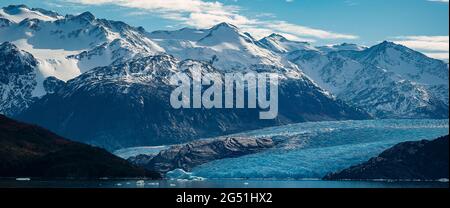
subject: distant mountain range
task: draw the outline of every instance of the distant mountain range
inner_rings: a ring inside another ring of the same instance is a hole
[[[0,9],[0,68],[5,69],[0,72],[0,112],[19,119],[44,126],[64,136],[111,149],[141,145],[153,145],[184,142],[193,139],[288,123],[308,121],[380,118],[448,118],[448,64],[431,58],[403,46],[388,42],[384,42],[369,48],[353,44],[316,47],[309,43],[292,41],[280,35],[274,34],[260,40],[230,24],[222,23],[208,29],[185,28],[180,30],[147,32],[143,28],[130,26],[123,22],[98,19],[88,12],[77,15],[62,15],[42,9],[29,8],[23,5],[13,5]],[[279,117],[274,120],[264,121],[256,117],[258,110],[178,110],[172,109],[169,104],[169,95],[172,89],[166,80],[174,73],[187,70],[198,67],[203,72],[216,72],[222,75],[227,72],[275,72],[281,77]]]
[[[103,177],[141,177],[160,178],[159,174],[135,167],[126,161],[111,154],[103,149],[75,142],[70,141],[44,129],[39,127],[18,122],[1,115],[0,116],[0,177],[28,177],[51,178],[84,178],[97,179]]]
[[[331,97],[307,79],[285,79],[280,85],[279,116],[274,120],[259,120],[259,109],[173,109],[169,102],[170,94],[175,87],[168,84],[168,77],[176,72],[187,71],[194,68],[201,69],[202,73],[213,72],[221,73],[217,69],[207,63],[191,60],[181,61],[169,55],[159,55],[130,60],[116,65],[96,68],[69,81],[55,93],[44,96],[17,117],[32,123],[37,123],[68,137],[91,144],[102,146],[112,150],[124,147],[183,143],[193,139],[227,134],[264,127],[311,120],[363,119],[370,116]]]

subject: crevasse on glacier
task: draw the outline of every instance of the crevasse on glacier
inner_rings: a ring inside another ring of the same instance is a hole
[[[261,153],[237,158],[218,160],[199,166],[192,171],[193,175],[206,178],[268,178],[289,179],[322,178],[326,173],[337,171],[365,161],[386,149],[400,142],[435,138],[449,133],[449,127],[448,120],[375,120],[371,121],[350,121],[328,122],[316,122],[296,124],[279,127],[268,128],[256,131],[248,132],[240,135],[259,137],[266,136],[284,136],[287,140],[274,149]]]

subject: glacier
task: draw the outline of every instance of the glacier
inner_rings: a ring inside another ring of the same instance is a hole
[[[285,138],[285,142],[273,149],[261,153],[235,158],[218,160],[193,168],[191,175],[204,178],[215,179],[247,178],[254,179],[318,179],[330,172],[334,172],[365,161],[377,155],[386,149],[400,142],[436,138],[449,133],[449,120],[378,120],[356,121],[314,122],[295,124],[278,127],[274,127],[238,134],[239,136],[262,137],[266,136]]]

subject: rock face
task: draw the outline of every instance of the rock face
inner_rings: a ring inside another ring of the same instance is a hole
[[[327,175],[324,179],[329,180],[340,180],[347,179],[358,180],[381,179],[394,179],[413,180],[417,179],[422,180],[435,180],[449,178],[449,136],[445,136],[432,141],[425,140],[414,142],[407,142],[401,143],[383,152],[377,157],[372,158],[367,162],[359,165],[353,166],[340,172]]]
[[[46,93],[50,94],[54,93],[60,89],[65,85],[65,82],[56,78],[56,77],[51,76],[47,78],[46,78],[43,83],[43,86],[46,92]]]
[[[35,69],[37,65],[37,60],[30,54],[17,48],[15,45],[8,42],[0,43],[0,95],[2,95],[0,99],[0,113],[8,115],[20,112],[28,107],[34,100],[34,95],[37,82],[35,81],[36,77]]]
[[[0,104],[0,113],[30,123],[37,124],[67,138],[113,150],[136,146],[149,146],[185,143],[196,139],[214,137],[272,126],[309,121],[354,120],[377,118],[448,118],[448,65],[402,46],[386,42],[370,48],[349,44],[321,48],[317,48],[307,43],[291,41],[275,34],[258,41],[249,34],[233,25],[222,23],[208,29],[184,29],[176,31],[160,31],[149,33],[139,27],[133,27],[123,22],[100,19],[88,12],[63,16],[53,12],[19,5],[0,8],[0,43],[6,41],[0,47]],[[204,72],[220,73],[223,78],[225,72],[274,72],[280,77],[278,118],[271,120],[259,120],[259,110],[249,109],[174,109],[168,102],[174,87],[167,82],[170,75],[192,69],[199,69]]]
[[[159,174],[138,168],[124,160],[113,155],[102,149],[83,144],[70,141],[39,127],[17,122],[1,115],[0,116],[0,177],[33,177],[56,178],[89,178],[112,177],[143,177],[160,178]]]
[[[181,61],[189,59],[207,63],[222,72],[273,72],[286,75],[290,78],[307,80],[300,85],[316,88],[323,92],[313,92],[320,100],[324,93],[351,106],[370,113],[370,117],[383,118],[448,118],[448,76],[448,64],[442,61],[433,59],[406,47],[388,42],[384,42],[369,48],[353,44],[344,44],[332,46],[316,47],[309,43],[292,41],[276,33],[257,41],[252,35],[231,24],[222,23],[208,29],[194,29],[186,28],[174,31],[165,31],[147,32],[141,27],[133,27],[123,22],[96,18],[93,14],[86,12],[76,15],[64,15],[38,8],[30,8],[24,5],[12,5],[0,9],[0,43],[8,42],[17,46],[13,54],[20,52],[27,62],[9,61],[12,55],[4,52],[4,47],[0,47],[0,70],[0,91],[0,112],[8,116],[16,116],[45,94],[57,92],[52,88],[66,81],[76,78],[97,67],[105,67],[134,59],[165,54],[170,54]],[[314,120],[334,120],[336,116],[315,108],[313,112],[300,112],[302,117],[296,121]],[[325,106],[325,104],[305,102],[309,106],[325,107],[333,110],[333,114],[342,111],[345,115],[352,114],[346,106]],[[44,126],[66,137],[77,139],[73,136],[53,128]],[[341,116],[336,119],[358,119],[353,116]],[[309,95],[311,91],[302,91],[302,96]],[[292,102],[291,106],[299,106],[297,102]],[[46,80],[50,75],[57,79]],[[292,88],[293,93],[300,90]],[[110,137],[101,133],[103,138]],[[114,137],[113,143],[118,143]],[[103,132],[103,128],[96,131]],[[295,114],[291,117],[299,117]],[[21,53],[25,51],[30,54]]]
[[[45,77],[52,76],[65,81],[71,79],[92,68],[100,66],[106,66],[115,61],[132,58],[135,56],[158,54],[165,51],[151,40],[145,36],[145,31],[140,27],[133,27],[120,21],[113,21],[96,18],[91,12],[86,12],[76,15],[60,15],[54,12],[35,8],[29,8],[24,5],[12,5],[0,9],[0,42],[8,41],[18,45],[21,50],[25,50],[34,55],[39,62],[40,67],[45,68],[45,73],[42,73]],[[18,44],[21,40],[25,40],[29,46]]]
[[[232,137],[230,138],[222,138],[211,140],[201,140],[182,145],[176,145],[166,150],[161,151],[157,156],[147,156],[151,159],[144,165],[145,169],[161,172],[163,173],[177,169],[182,169],[186,171],[189,171],[196,166],[215,160],[227,158],[237,157],[245,155],[252,154],[274,147],[275,143],[271,138],[250,138]],[[128,159],[130,161],[142,165],[143,157],[142,155]]]
[[[76,77],[82,73],[96,67],[109,65],[114,62],[118,62],[136,57],[159,54],[165,51],[145,36],[145,32],[141,27],[136,28],[119,21],[112,21],[95,18],[89,11],[78,15],[60,15],[54,12],[36,8],[30,8],[24,5],[11,5],[0,9],[0,96],[0,113],[12,117],[18,114],[28,107],[36,100],[48,93],[54,93],[57,87],[63,84],[61,80],[66,81]]]
[[[137,146],[149,146],[186,143],[195,139],[221,136],[243,131],[284,124],[308,121],[359,119],[366,119],[371,117],[363,112],[329,96],[305,77],[294,79],[283,78],[280,82],[279,91],[279,111],[278,118],[273,120],[259,120],[259,109],[174,109],[170,104],[170,95],[174,88],[169,82],[171,75],[176,73],[199,69],[202,74],[221,71],[207,63],[191,60],[181,61],[169,55],[145,57],[106,67],[98,67],[71,80],[53,94],[48,94],[37,101],[23,113],[14,117],[20,120],[45,127],[65,137],[111,150]],[[222,80],[225,75],[221,73]]]
[[[338,98],[363,109],[376,118],[430,118],[439,119],[448,118],[448,76],[448,64],[428,57],[407,47],[390,42],[384,42],[369,48],[365,49],[349,45],[342,45],[340,50],[331,50],[327,52],[307,49],[292,51],[286,55],[290,61],[297,64],[302,70],[306,74],[322,88],[329,91]]]

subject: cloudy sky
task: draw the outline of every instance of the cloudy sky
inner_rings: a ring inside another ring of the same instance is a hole
[[[258,38],[274,33],[279,33],[290,39],[311,42],[316,45],[324,45],[348,42],[370,46],[384,40],[390,40],[413,48],[433,57],[448,60],[449,49],[449,4],[448,0],[46,0],[41,1],[31,0],[0,0],[1,6],[5,6],[9,4],[25,4],[31,7],[40,7],[53,10],[63,14],[75,14],[88,11],[101,18],[121,20],[135,26],[142,26],[149,31],[158,30],[172,30],[186,27],[207,28],[221,22],[229,22],[241,28]]]

